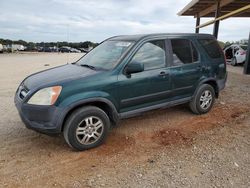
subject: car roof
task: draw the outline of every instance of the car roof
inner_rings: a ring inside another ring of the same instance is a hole
[[[116,36],[106,39],[109,40],[117,40],[134,41],[138,41],[145,38],[162,37],[187,37],[204,38],[214,38],[214,36],[209,34],[205,34],[187,33],[156,33],[154,34],[144,34],[128,35],[124,35]]]

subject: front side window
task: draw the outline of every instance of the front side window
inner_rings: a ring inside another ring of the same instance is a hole
[[[171,42],[173,53],[173,66],[177,66],[180,65],[193,63],[198,61],[198,53],[196,49],[190,40],[184,39],[172,39]]]
[[[135,42],[125,41],[105,41],[92,50],[78,61],[77,64],[90,66],[94,68],[97,68],[109,70],[114,68],[119,62],[121,58],[134,43]]]
[[[135,62],[143,63],[144,65],[144,69],[147,70],[153,69],[160,68],[164,67],[166,62],[165,48],[165,44],[164,40],[156,40],[158,41],[153,41],[147,42],[144,44],[142,46],[136,53],[133,57],[130,63]]]

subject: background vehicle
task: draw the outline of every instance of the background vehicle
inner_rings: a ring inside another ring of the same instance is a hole
[[[65,139],[69,146],[78,150],[90,149],[103,143],[111,125],[116,125],[120,119],[126,118],[137,115],[149,110],[168,107],[188,102],[193,114],[203,114],[209,112],[220,92],[225,86],[227,76],[224,55],[216,40],[212,35],[200,34],[153,34],[149,35],[117,36],[108,39],[92,50],[75,63],[57,67],[31,75],[22,82],[17,90],[15,97],[15,104],[23,121],[27,127],[48,134],[57,134],[63,132]]]
[[[81,51],[77,49],[66,46],[61,47],[59,50],[59,51],[63,53],[65,52],[68,53],[81,53]]]
[[[0,53],[3,53],[3,46],[4,45],[0,44]]]
[[[82,52],[87,53],[94,48],[92,47],[88,47],[90,48],[80,48],[78,49]]]
[[[68,53],[71,52],[70,49],[71,47],[64,46],[60,48],[59,47],[59,52],[65,53],[64,52]]]
[[[81,51],[77,49],[73,48],[70,48],[70,52],[75,53],[81,53]]]
[[[244,63],[246,59],[246,55],[247,45],[243,45],[233,44],[229,46],[224,49],[224,53],[226,58],[226,61],[233,65],[234,66],[236,66],[238,64],[242,64]]]
[[[57,52],[60,50],[58,48],[54,46],[55,47],[37,47],[37,51],[40,52]]]

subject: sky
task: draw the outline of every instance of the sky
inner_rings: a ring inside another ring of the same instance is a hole
[[[187,4],[192,0],[100,0],[11,0],[0,0],[0,38],[16,40],[20,39],[32,42],[64,41],[73,42],[88,41],[99,42],[111,36],[129,34],[161,33],[180,32],[194,32],[195,20],[193,17],[188,17],[178,16],[177,13]],[[250,27],[250,18],[231,18],[221,22],[218,39],[222,41],[234,41],[248,38]],[[200,30],[201,33],[213,33],[213,25]],[[202,18],[201,23],[211,19]]]

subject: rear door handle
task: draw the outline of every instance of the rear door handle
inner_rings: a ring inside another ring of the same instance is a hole
[[[202,71],[207,69],[206,66],[202,65],[202,67],[200,64],[198,67],[197,65],[197,70],[202,70]]]
[[[160,77],[164,77],[168,75],[170,73],[163,71],[161,71],[159,75]]]

